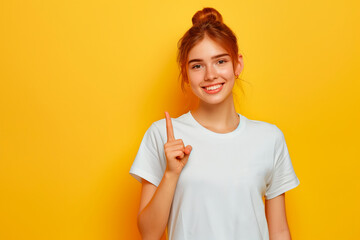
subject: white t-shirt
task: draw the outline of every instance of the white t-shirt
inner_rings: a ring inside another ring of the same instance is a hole
[[[269,236],[264,204],[262,197],[270,199],[298,186],[300,182],[294,171],[283,133],[276,125],[256,120],[251,120],[240,114],[240,123],[236,129],[228,133],[216,133],[204,127],[194,119],[190,111],[176,118],[172,118],[172,122],[175,139],[182,139],[185,146],[191,145],[192,149],[187,163],[183,169],[178,180],[170,212],[167,228],[168,240],[268,240]],[[164,151],[164,145],[167,140],[166,125],[165,117],[155,122],[149,127],[144,136],[135,159],[129,173],[139,181],[143,178],[157,186],[161,182],[166,166],[166,159]]]

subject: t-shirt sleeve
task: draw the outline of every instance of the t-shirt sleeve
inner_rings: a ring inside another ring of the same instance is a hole
[[[164,152],[164,144],[161,138],[160,132],[155,121],[147,130],[144,135],[137,153],[129,172],[131,176],[132,176],[141,183],[143,178],[150,182],[156,186],[158,186],[161,181],[166,168],[166,160]]]
[[[280,129],[275,125],[275,139],[274,160],[274,164],[273,171],[268,181],[266,186],[265,199],[271,199],[281,194],[298,186],[300,182],[295,173],[288,150],[284,135]]]

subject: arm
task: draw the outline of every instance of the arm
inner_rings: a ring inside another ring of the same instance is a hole
[[[169,216],[171,206],[175,190],[179,175],[173,174],[165,171],[163,178],[158,187],[154,185],[143,179],[142,191],[138,216],[138,220],[137,222],[139,230],[143,240],[157,240],[161,238],[166,228]]]
[[[166,169],[160,183],[157,187],[145,180],[143,182],[142,194],[141,198],[140,209],[138,215],[138,227],[143,240],[157,240],[161,238],[166,228],[174,195],[177,183],[183,168],[186,164],[193,147],[189,145],[185,147],[183,141],[180,139],[175,139],[171,119],[169,114],[165,112],[166,119],[167,141],[164,145],[164,150],[166,158]]]
[[[291,240],[290,230],[289,229],[286,216],[285,201],[285,193],[282,194],[274,198],[267,200],[265,200],[265,212],[268,224],[269,234],[270,240]]]

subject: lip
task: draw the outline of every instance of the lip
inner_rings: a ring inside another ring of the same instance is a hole
[[[218,88],[214,90],[207,90],[206,87],[202,87],[205,92],[209,94],[215,94],[221,91],[223,87],[223,85],[226,83],[221,83],[221,87]],[[211,85],[208,86],[218,85],[219,83]]]
[[[221,83],[217,83],[205,86],[201,87],[203,88],[210,87],[215,85],[222,84],[223,86],[224,82]]]

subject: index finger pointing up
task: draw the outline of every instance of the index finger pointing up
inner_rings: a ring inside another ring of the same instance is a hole
[[[172,122],[170,116],[168,112],[165,112],[166,121],[167,137],[167,142],[175,140],[173,129]]]

